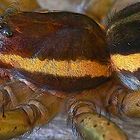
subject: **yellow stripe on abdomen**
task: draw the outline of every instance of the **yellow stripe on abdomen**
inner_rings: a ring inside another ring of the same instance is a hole
[[[131,54],[124,56],[126,55],[116,54],[112,55],[111,57],[112,63],[113,61],[114,66],[120,70],[124,70],[132,72],[137,71],[140,67],[140,53],[135,53],[137,54]]]

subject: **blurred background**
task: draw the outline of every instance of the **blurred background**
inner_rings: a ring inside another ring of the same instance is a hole
[[[71,11],[85,14],[94,19],[98,22],[105,23],[107,13],[111,12],[112,11],[117,11],[121,9],[126,6],[139,1],[140,3],[140,0],[0,0],[0,13],[3,14],[7,9],[10,10],[31,11],[35,11],[44,12],[54,10],[56,10]],[[13,140],[80,140],[80,138],[76,136],[73,135],[71,128],[67,126],[66,119],[67,118],[63,110],[49,125],[44,125],[43,127],[39,128],[35,128],[32,132],[28,133],[21,137]],[[119,124],[122,129],[128,134],[130,140],[139,140],[140,138],[139,129],[138,125],[137,127],[121,121],[115,119],[114,121]]]
[[[20,9],[20,11],[40,11],[44,12],[47,10],[59,10],[76,12],[85,14],[97,20],[100,20],[106,17],[106,15],[109,11],[113,9],[113,10],[117,11],[133,3],[140,1],[140,0],[0,0],[0,13],[2,13],[8,8],[13,8]],[[114,8],[111,7],[113,6]]]

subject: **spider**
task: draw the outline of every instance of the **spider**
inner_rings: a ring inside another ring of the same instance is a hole
[[[50,12],[46,13],[28,12],[18,12],[1,16],[0,21],[0,80],[1,85],[0,92],[0,106],[1,110],[0,117],[0,139],[9,139],[23,134],[28,131],[32,130],[36,126],[40,126],[47,123],[53,119],[65,104],[68,115],[68,119],[71,123],[73,128],[76,129],[79,134],[83,139],[90,140],[124,140],[128,139],[126,135],[115,123],[110,120],[110,116],[116,116],[128,120],[131,118],[140,118],[140,99],[139,95],[140,81],[139,68],[140,70],[139,53],[140,49],[139,44],[139,34],[140,2],[129,6],[116,13],[108,22],[106,29],[104,29],[93,20],[85,15],[69,12]]]

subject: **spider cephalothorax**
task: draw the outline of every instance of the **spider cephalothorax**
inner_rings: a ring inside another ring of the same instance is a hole
[[[1,83],[4,83],[1,89],[1,93],[3,100],[0,104],[2,108],[2,117],[0,122],[5,126],[0,127],[0,138],[5,139],[22,134],[35,126],[48,122],[55,116],[64,100],[68,101],[67,106],[69,117],[76,129],[84,139],[90,140],[94,139],[101,140],[127,140],[126,136],[114,123],[110,122],[107,118],[102,116],[101,109],[109,115],[139,117],[139,94],[140,78],[139,69],[140,65],[139,58],[139,35],[140,31],[139,29],[140,5],[137,3],[126,8],[115,14],[107,26],[107,36],[97,23],[88,17],[80,14],[68,12],[50,12],[46,13],[24,12],[18,12],[7,16],[1,24],[0,31],[0,59]],[[114,76],[116,72],[126,87]],[[128,98],[130,93],[132,98]],[[10,124],[12,118],[13,125]],[[62,92],[64,96],[60,96]],[[136,90],[133,92],[130,90]],[[10,133],[5,133],[10,131]]]
[[[6,64],[13,69],[19,73],[23,76],[27,78],[28,80],[42,88],[59,90],[66,91],[75,91],[89,88],[94,87],[105,81],[110,75],[108,68],[109,53],[106,49],[107,45],[106,46],[105,35],[103,31],[102,31],[96,23],[89,18],[83,15],[66,12],[54,12],[46,14],[32,13],[18,13],[8,17],[7,23],[10,27],[13,33],[13,37],[3,39],[3,45],[0,51],[1,52],[0,59],[2,63]],[[99,55],[102,53],[103,55]]]

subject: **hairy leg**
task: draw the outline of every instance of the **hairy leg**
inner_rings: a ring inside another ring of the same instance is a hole
[[[19,81],[11,81],[7,83],[6,82],[2,85],[1,83],[0,94],[0,106],[1,110],[0,115],[0,139],[7,139],[18,136],[25,133],[26,132],[33,129],[35,126],[39,126],[47,123],[55,117],[55,116],[59,111],[63,102],[63,100],[59,98],[48,93],[44,92],[37,91],[35,92],[32,90],[25,84]]]

